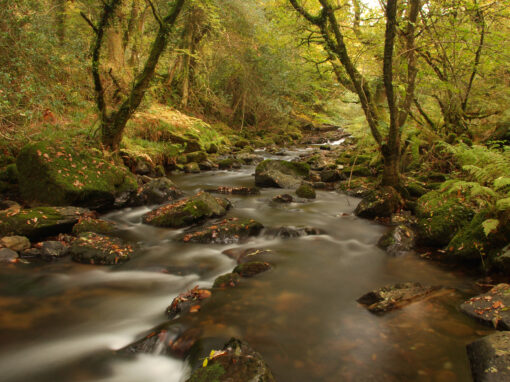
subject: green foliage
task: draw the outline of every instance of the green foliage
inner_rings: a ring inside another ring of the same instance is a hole
[[[493,203],[497,199],[497,194],[492,189],[483,186],[476,182],[469,182],[461,180],[450,180],[443,183],[440,188],[440,191],[452,195],[457,195],[465,199],[467,203],[474,205],[477,207],[485,207]]]
[[[496,231],[499,225],[499,220],[495,219],[488,219],[484,221],[483,220],[482,226],[486,237],[488,237],[491,232]]]

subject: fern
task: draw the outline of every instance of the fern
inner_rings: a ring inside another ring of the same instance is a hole
[[[500,223],[498,219],[486,219],[482,224],[485,236],[488,237],[492,232],[496,231]]]
[[[507,193],[510,192],[510,177],[500,177],[493,181],[493,183],[494,189],[499,192]]]
[[[496,206],[498,210],[505,210],[510,209],[510,197],[506,197],[508,198],[501,199],[497,201]]]
[[[459,180],[450,180],[443,183],[440,189],[440,191],[450,194],[457,194],[466,199],[470,203],[475,205],[478,207],[485,207],[493,204],[498,197],[497,193],[490,188],[484,186],[479,183]]]

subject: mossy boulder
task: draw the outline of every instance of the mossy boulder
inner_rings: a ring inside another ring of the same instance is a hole
[[[385,186],[380,189],[371,191],[368,195],[363,198],[356,208],[354,212],[359,217],[372,219],[378,217],[389,217],[403,205],[402,199],[398,192],[392,187]]]
[[[212,351],[203,363],[203,366],[195,370],[186,382],[234,382],[232,381],[274,382],[275,380],[271,372],[259,353],[256,352],[245,343],[236,339],[231,339],[222,350]]]
[[[221,288],[234,287],[238,285],[241,279],[241,276],[237,273],[227,273],[216,278],[213,284],[213,288]]]
[[[345,176],[341,175],[339,171],[334,169],[325,169],[320,172],[320,180],[323,182],[335,182],[340,180],[345,179]]]
[[[314,199],[316,198],[316,194],[315,190],[311,185],[307,183],[303,183],[297,188],[296,193],[297,196],[303,198],[310,199]]]
[[[383,249],[389,254],[393,256],[398,256],[404,254],[409,251],[413,249],[415,242],[415,234],[412,229],[407,226],[403,224],[399,224],[391,229],[391,230],[382,236],[378,242],[378,246]]]
[[[118,238],[111,237],[89,232],[80,235],[72,244],[69,249],[69,253],[74,261],[81,263],[97,265],[113,265],[123,263],[131,259],[134,254],[135,248],[131,245]]]
[[[233,272],[238,274],[244,278],[249,278],[269,270],[273,267],[267,262],[257,261],[251,261],[244,263],[240,264],[234,268]]]
[[[78,150],[70,146],[52,142],[41,142],[27,145],[23,148],[17,158],[17,166],[19,173],[19,183],[21,194],[26,201],[36,204],[61,206],[66,205],[74,205],[96,209],[112,207],[117,197],[123,194],[136,192],[138,185],[135,177],[125,166],[106,161],[100,154],[84,148]]]
[[[196,152],[191,152],[186,154],[186,159],[188,163],[193,162],[199,163],[207,160],[208,157],[207,156],[206,152],[202,151],[194,151]]]
[[[252,219],[229,218],[213,224],[203,227],[196,228],[177,237],[177,240],[184,242],[200,243],[205,244],[213,243],[220,244],[230,244],[242,242],[250,237],[257,236],[263,228],[262,224]]]
[[[300,162],[290,162],[282,160],[271,160],[267,159],[257,165],[255,173],[255,182],[257,186],[264,187],[297,188],[299,187],[304,179],[308,177],[310,169],[308,164]]]
[[[467,204],[463,204],[455,195],[437,191],[432,191],[419,198],[415,207],[415,212],[418,218],[416,228],[418,243],[422,245],[443,247],[448,244],[459,230],[469,224],[475,213],[473,208]]]
[[[73,226],[72,232],[76,235],[79,235],[83,233],[90,232],[100,234],[109,234],[113,232],[115,228],[115,224],[111,222],[100,219],[96,219],[88,217],[79,220],[77,224]]]
[[[239,160],[234,158],[226,158],[224,159],[223,159],[218,162],[218,166],[220,170],[224,170],[237,169],[241,168],[243,163]]]
[[[198,163],[194,162],[192,162],[184,165],[184,171],[187,173],[200,173],[200,171],[201,171],[199,166]]]
[[[352,172],[352,176],[361,177],[368,177],[373,176],[372,170],[366,165],[356,164],[358,165],[344,167],[344,168],[341,173],[345,178],[350,178]]]
[[[226,214],[228,208],[230,208],[230,202],[222,198],[217,198],[206,192],[200,192],[194,196],[180,200],[174,203],[165,205],[154,210],[144,215],[143,220],[144,223],[160,227],[178,228],[188,226],[199,222],[209,218],[220,217]]]
[[[38,207],[30,209],[17,209],[0,211],[0,237],[4,236],[13,235],[26,236],[32,240],[54,235],[71,232],[72,228],[78,221],[82,217],[90,214],[90,211],[82,208],[72,207]]]

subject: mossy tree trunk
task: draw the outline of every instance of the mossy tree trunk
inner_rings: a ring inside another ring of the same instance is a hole
[[[421,0],[412,0],[408,1],[404,17],[397,14],[397,0],[388,0],[386,6],[386,27],[383,66],[383,80],[389,112],[390,126],[387,136],[383,136],[380,127],[382,122],[375,95],[368,85],[369,83],[358,69],[349,54],[341,27],[335,15],[336,8],[330,0],[318,0],[321,9],[318,15],[311,15],[298,0],[289,0],[293,7],[305,18],[319,29],[325,49],[330,57],[339,82],[343,84],[347,83],[347,88],[354,90],[358,96],[371,132],[384,158],[384,166],[382,184],[399,188],[400,184],[400,175],[401,143],[402,129],[407,119],[414,96],[416,75],[415,30],[421,4]],[[405,65],[407,69],[405,85],[405,97],[398,103],[393,88],[393,53],[397,35],[402,37],[404,48],[400,55],[406,60]],[[398,18],[405,18],[405,28],[397,32],[397,22]],[[335,60],[339,60],[345,70],[346,76],[336,66]]]
[[[186,0],[176,0],[168,15],[162,18],[151,1],[148,1],[159,26],[157,34],[152,44],[149,55],[141,72],[135,79],[131,89],[122,103],[116,108],[106,104],[103,85],[100,73],[100,55],[106,30],[111,24],[116,10],[121,4],[123,0],[113,0],[105,2],[99,23],[96,27],[82,12],[82,15],[93,29],[96,36],[93,48],[92,63],[92,71],[96,96],[96,102],[100,113],[102,142],[107,149],[118,150],[126,124],[140,104],[153,76],[160,57],[168,44],[169,33],[183,7]]]

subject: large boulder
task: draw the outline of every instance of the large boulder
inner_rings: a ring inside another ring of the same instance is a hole
[[[236,339],[232,339],[224,346],[223,350],[211,351],[209,355],[204,361],[201,367],[195,370],[186,382],[203,382],[208,381],[213,382],[230,382],[237,381],[256,382],[274,382],[275,380],[271,372],[259,353],[256,352],[245,343]]]
[[[473,379],[474,382],[504,382],[510,380],[510,332],[498,332],[475,341],[467,346],[467,351],[470,362]]]
[[[398,192],[392,187],[384,187],[380,189],[372,191],[365,196],[355,209],[354,213],[359,217],[371,219],[378,217],[389,217],[403,205],[402,199]]]
[[[367,293],[359,298],[357,301],[366,307],[370,312],[378,314],[383,314],[393,310],[401,308],[440,290],[440,287],[432,286],[423,286],[419,283],[407,282],[385,286]]]
[[[24,199],[34,204],[59,206],[72,205],[98,209],[113,207],[116,198],[124,194],[136,192],[138,185],[136,178],[124,165],[119,165],[106,161],[100,154],[84,149],[79,151],[70,146],[52,142],[41,142],[24,146],[17,158],[17,167],[19,171],[19,184],[21,193]]]
[[[468,300],[461,305],[461,310],[463,311],[471,317],[489,326],[502,330],[510,330],[510,312],[508,308],[510,305],[510,284],[498,284],[485,294],[474,297]]]
[[[123,263],[131,259],[135,250],[133,245],[126,243],[120,239],[93,233],[84,233],[72,243],[69,249],[69,253],[74,261],[81,263],[97,265],[113,265]]]
[[[437,191],[431,191],[419,198],[416,205],[415,211],[418,221],[416,227],[418,243],[422,245],[443,247],[448,244],[453,238],[458,231],[469,223],[475,214],[473,208],[463,203],[455,195]]]
[[[257,186],[264,187],[297,188],[301,185],[302,181],[309,175],[309,165],[305,163],[295,162],[290,162],[282,160],[265,160],[256,167],[255,178],[255,182]]]
[[[214,243],[217,244],[232,244],[242,242],[253,236],[257,236],[263,228],[262,224],[252,219],[229,218],[204,227],[199,227],[190,231],[185,232],[177,237],[177,240],[184,242],[208,244]]]
[[[217,198],[206,192],[200,192],[192,197],[186,198],[174,203],[162,206],[144,215],[143,220],[144,223],[160,227],[178,228],[188,226],[199,222],[209,218],[220,217],[226,214],[228,208],[230,208],[230,203],[225,199]]]
[[[310,184],[306,183],[302,183],[297,189],[295,194],[299,197],[309,199],[314,199],[316,198],[316,194],[315,190]]]
[[[49,236],[70,232],[72,228],[78,221],[82,217],[90,214],[90,211],[82,208],[72,207],[36,207],[38,208],[0,211],[0,236],[15,235],[25,236],[31,239],[38,239]]]

